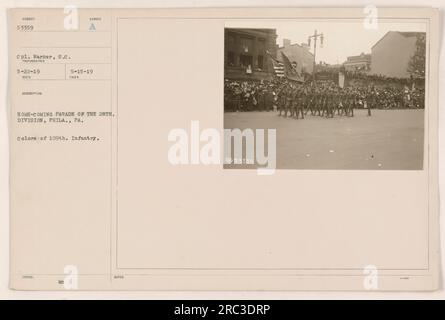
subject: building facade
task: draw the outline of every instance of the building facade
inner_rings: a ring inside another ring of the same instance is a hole
[[[269,56],[276,57],[276,39],[277,37],[275,29],[249,29],[225,28],[225,57],[224,62],[225,78],[239,80],[271,80],[274,75],[274,70],[271,62]]]
[[[283,39],[283,46],[277,48],[277,59],[282,62],[282,53],[286,55],[290,61],[295,67],[297,71],[301,74],[305,73],[312,74],[314,65],[314,55],[310,51],[308,45],[304,43],[300,44],[291,44],[291,41],[288,39]]]
[[[403,78],[409,78],[408,66],[411,59],[417,49],[416,43],[417,39],[417,36],[423,34],[416,32],[405,32],[389,31],[371,48],[371,61],[370,74],[376,75],[380,75],[388,77]]]
[[[360,55],[347,57],[347,59],[343,64],[345,71],[354,72],[366,72],[370,70],[371,60],[371,54],[369,54],[361,53]]]

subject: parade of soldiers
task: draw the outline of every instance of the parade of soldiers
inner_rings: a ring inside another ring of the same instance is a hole
[[[356,92],[351,90],[333,86],[331,84],[318,87],[310,86],[303,86],[297,87],[293,84],[285,83],[277,92],[277,100],[278,115],[286,117],[290,117],[298,119],[303,119],[310,111],[310,114],[328,118],[332,118],[336,115],[354,117],[354,108],[358,108],[359,98]]]
[[[409,89],[405,86],[386,85],[376,87],[371,84],[355,83],[342,88],[335,82],[331,80],[325,81],[310,81],[303,83],[281,79],[275,79],[271,81],[237,81],[225,80],[224,100],[226,111],[276,111],[278,115],[286,118],[303,119],[308,115],[329,118],[337,116],[354,117],[354,109],[366,109],[368,117],[372,115],[372,109],[424,108],[422,97],[424,93],[422,88]]]

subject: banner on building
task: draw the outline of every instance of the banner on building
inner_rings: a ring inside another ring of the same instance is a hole
[[[338,77],[338,84],[340,88],[344,88],[345,82],[345,74],[343,72],[339,72]]]

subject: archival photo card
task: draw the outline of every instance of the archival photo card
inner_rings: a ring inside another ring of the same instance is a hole
[[[439,10],[428,8],[379,8],[372,6],[354,8],[239,8],[161,9],[15,8],[8,11],[9,57],[10,201],[11,241],[10,287],[16,290],[181,290],[279,291],[294,290],[391,291],[436,290],[439,286],[438,111]]]
[[[265,128],[275,130],[274,145],[269,151],[276,151],[276,169],[401,170],[422,170],[424,159],[425,102],[426,42],[427,23],[423,21],[396,20],[366,21],[359,19],[338,19],[324,20],[297,19],[266,21],[232,21],[226,23],[224,34],[224,129],[242,129],[226,135],[227,157],[224,168],[255,168],[260,165],[256,159],[252,150],[258,146],[248,143],[257,136],[256,128]],[[235,154],[236,143],[243,143],[242,154]]]

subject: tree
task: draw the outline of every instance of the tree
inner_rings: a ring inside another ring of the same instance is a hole
[[[420,33],[415,37],[417,37],[416,42],[416,51],[409,61],[408,68],[408,73],[414,78],[425,78],[425,72],[426,50],[426,38],[425,33]]]

